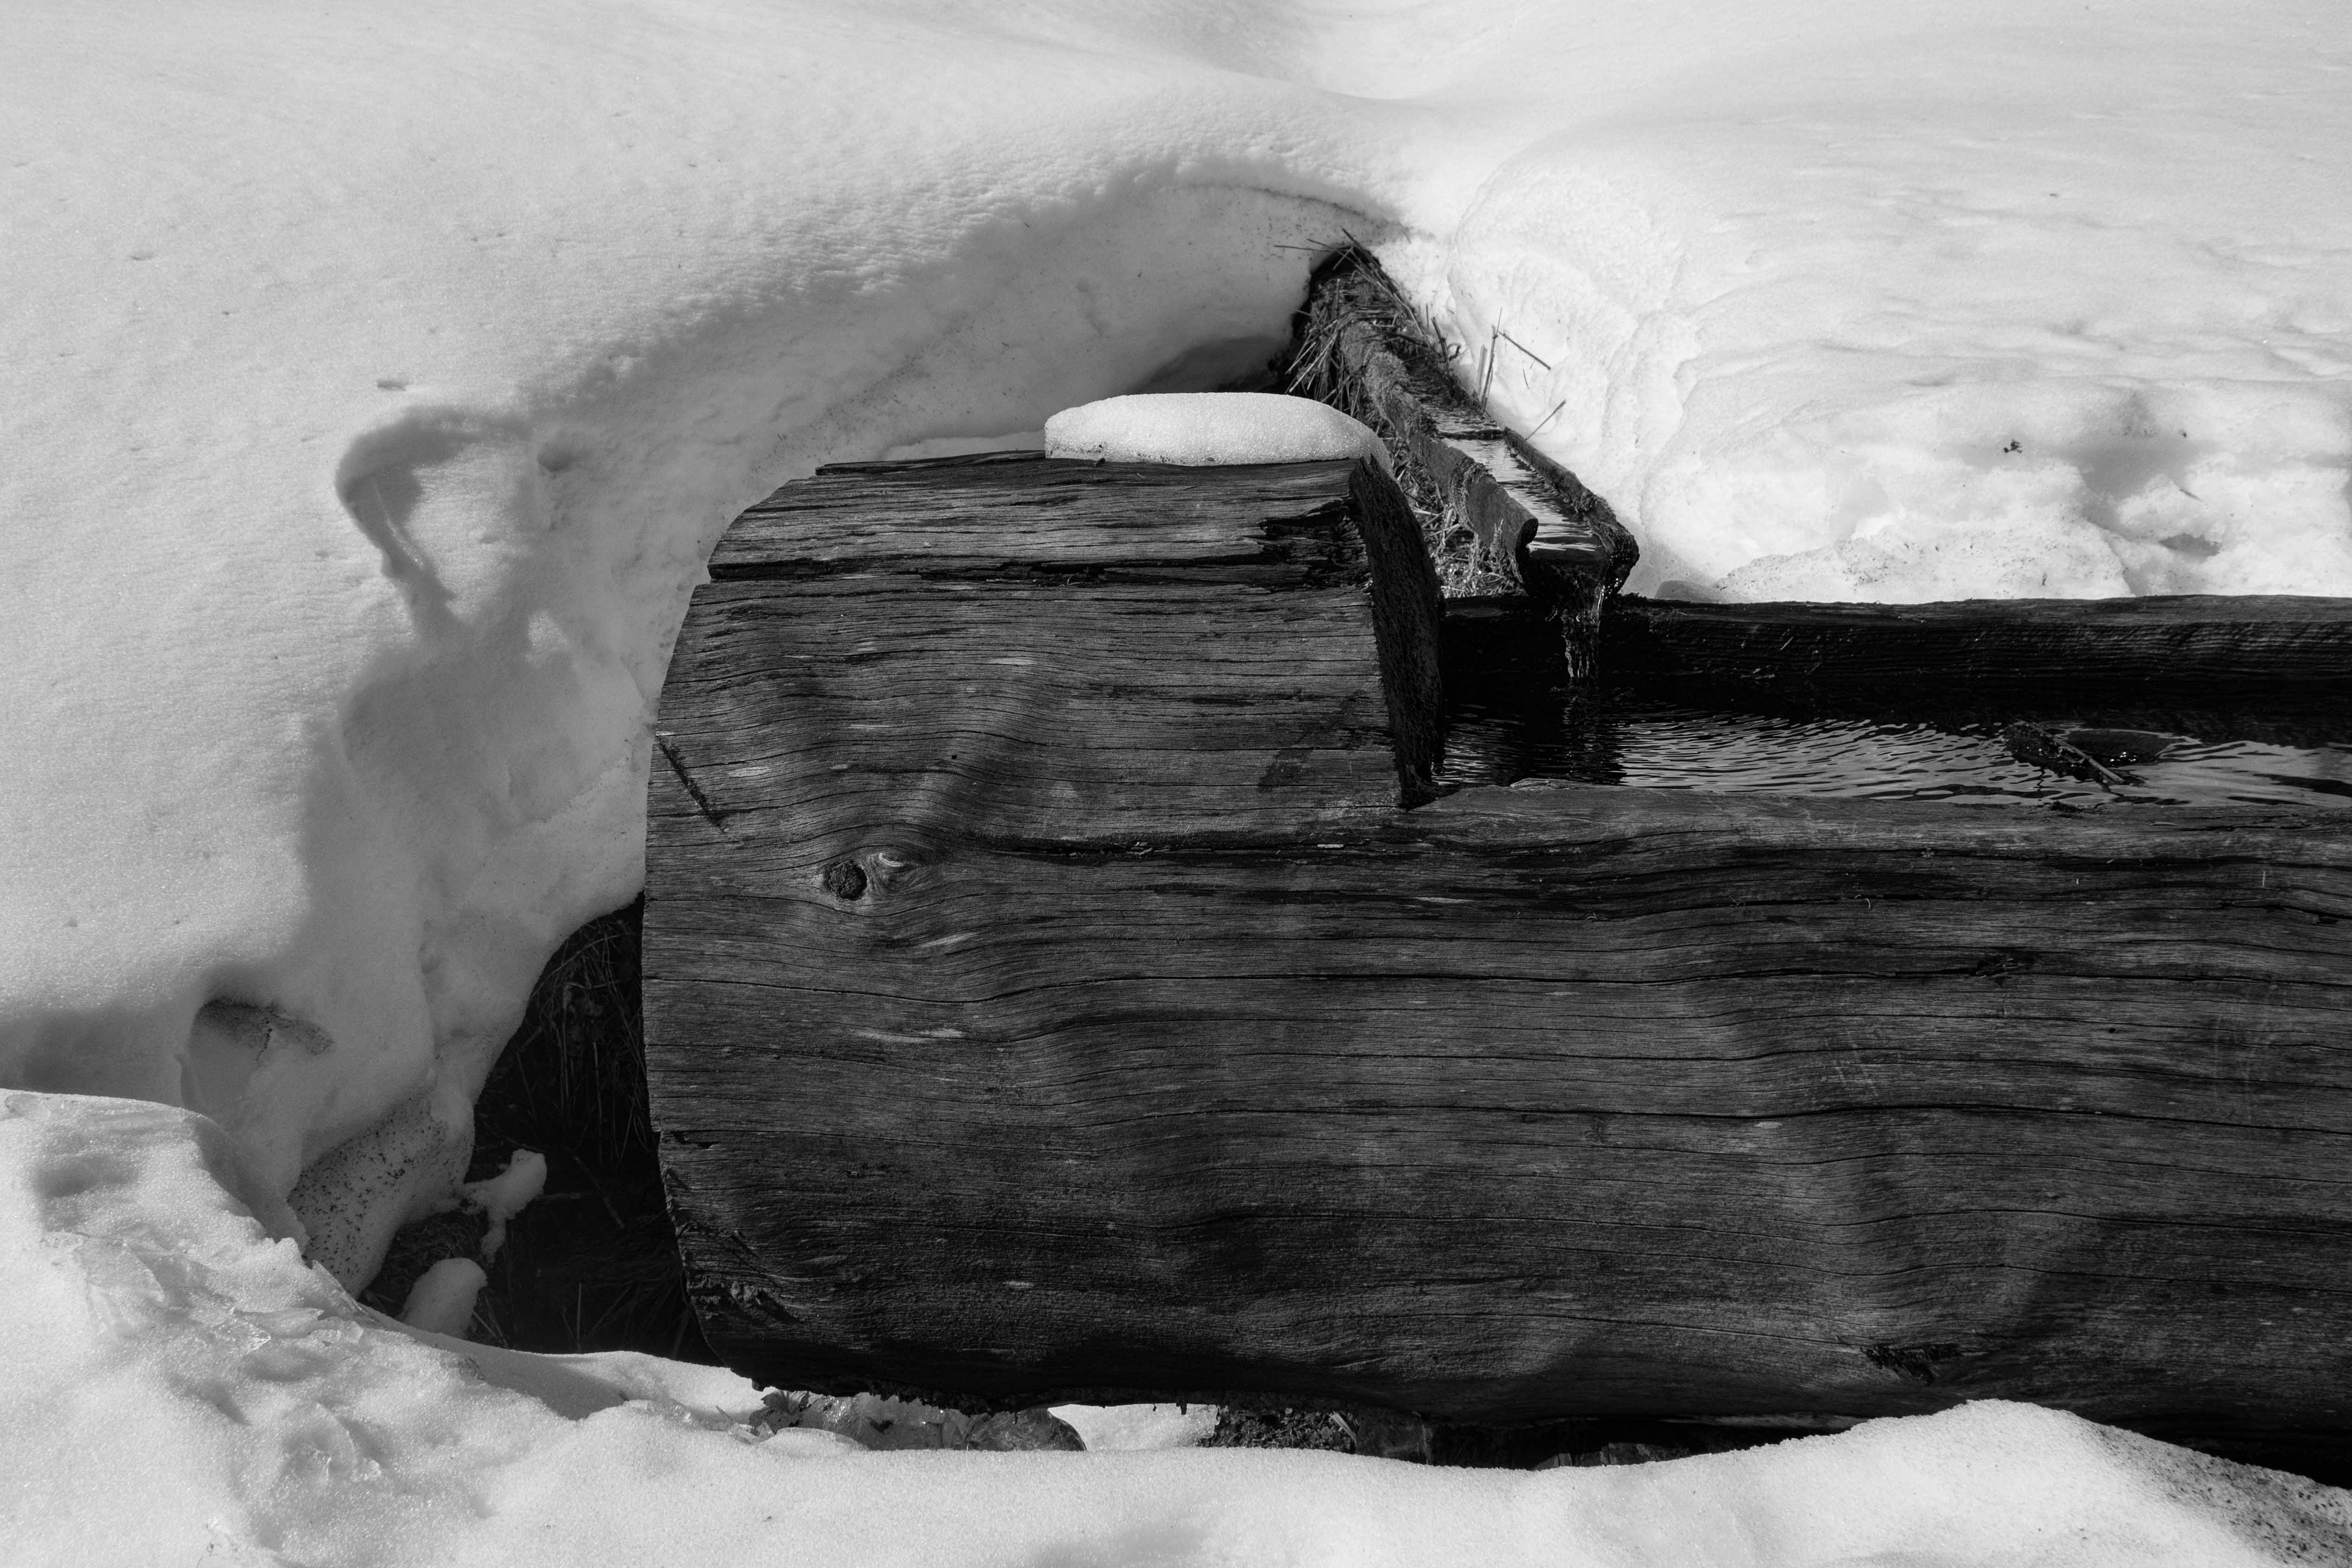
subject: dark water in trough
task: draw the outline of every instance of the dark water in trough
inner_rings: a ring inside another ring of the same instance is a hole
[[[1654,691],[1602,678],[1591,690],[1570,694],[1545,632],[1474,625],[1449,628],[1447,668],[1450,724],[1444,781],[1461,785],[1545,778],[1633,787],[1940,802],[1966,805],[2175,806],[2262,805],[2352,810],[2352,715],[2250,706],[2207,711],[2102,702],[2095,693],[2057,692],[1987,703],[1916,700],[1874,703],[1868,710],[1758,696]],[[2072,777],[2025,760],[2048,750],[2053,736],[2080,773],[2102,763],[2116,778]]]

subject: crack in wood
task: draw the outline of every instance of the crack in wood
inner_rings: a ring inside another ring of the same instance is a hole
[[[691,775],[677,751],[667,737],[657,733],[655,738],[656,745],[681,786],[686,792],[703,818],[723,836],[730,837],[726,826],[725,815],[719,810]]]

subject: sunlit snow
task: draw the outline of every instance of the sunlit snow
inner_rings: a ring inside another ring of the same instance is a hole
[[[1367,458],[1387,467],[1391,460],[1380,438],[1364,425],[1335,408],[1301,397],[1256,393],[1127,395],[1058,412],[1047,420],[1043,431],[1047,456],[1063,458],[1199,465],[1289,462]]]
[[[1669,1561],[1684,1510],[1760,1562],[1824,1561],[1840,1535],[1780,1494],[1868,1498],[1850,1526],[1895,1553],[1968,1530],[2144,1530],[2225,1531],[2218,1503],[2143,1510],[2153,1458],[2062,1417],[1981,1411],[1636,1478],[1465,1478],[1344,1468],[1308,1457],[931,1458],[896,1470],[736,1439],[645,1405],[577,1419],[583,1371],[512,1372],[530,1394],[485,1386],[257,1238],[215,1177],[349,1285],[464,1173],[471,1100],[553,943],[639,885],[648,721],[680,615],[713,540],[741,506],[821,461],[982,444],[1101,396],[1221,385],[1277,349],[1316,252],[1349,233],[1371,245],[1457,345],[1463,380],[1609,499],[1643,542],[1634,589],[1734,598],[2352,590],[2352,38],[2336,0],[1612,5],[1381,0],[674,0],[321,5],[18,0],[0,49],[0,1085],[188,1106],[210,1117],[17,1096],[7,1125],[4,1420],[21,1560],[167,1562],[216,1540],[228,1561],[530,1561],[523,1541],[714,1541],[786,1495],[817,1540],[870,1509],[981,1560],[1540,1556],[1590,1540],[1595,1561]],[[2080,1486],[1994,1521],[1940,1465],[2038,1487],[2043,1452]],[[131,1473],[152,1513],[110,1527]]]

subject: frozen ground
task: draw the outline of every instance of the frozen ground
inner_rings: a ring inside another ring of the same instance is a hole
[[[192,1106],[226,1130],[211,1159],[348,1283],[463,1167],[469,1102],[548,950],[638,882],[647,723],[670,638],[708,548],[735,510],[814,462],[1039,428],[1055,410],[1113,393],[1211,386],[1261,361],[1285,329],[1313,247],[1352,230],[1432,307],[1498,407],[1608,495],[1644,540],[1643,586],[1736,595],[2352,590],[2352,48],[2336,0],[1894,7],[1858,0],[1627,5],[1204,0],[668,0],[287,6],[249,0],[16,0],[0,54],[0,1084]],[[574,1425],[468,1384],[264,1247],[179,1262],[175,1203],[211,1193],[204,1164],[129,1183],[106,1224],[148,1238],[111,1251],[44,1218],[83,1178],[11,1145],[2,1337],[18,1361],[0,1428],[29,1455],[14,1516],[56,1542],[99,1526],[58,1455],[87,1455],[86,1485],[137,1472],[257,1562],[310,1476],[376,1466],[389,1498],[460,1497],[460,1453],[508,1455],[554,1518],[575,1445],[681,1475],[667,1417],[625,1412]],[[1370,1485],[1275,1461],[1138,1481],[1201,1528],[1169,1560],[1245,1540],[1205,1499]],[[2105,1437],[1995,1412],[1822,1451],[1964,1456],[1985,1430]],[[431,1365],[442,1413],[343,1448],[332,1398],[433,1401],[385,1369]],[[1097,1471],[945,1467],[909,1507],[943,1522],[981,1476],[1036,1492]],[[1465,1531],[1518,1527],[1468,1480],[1397,1481]],[[257,1357],[255,1416],[204,1366],[238,1344]],[[165,1384],[194,1391],[150,1433],[120,1418]],[[368,1525],[343,1523],[341,1546],[285,1548],[289,1561],[362,1560]],[[1055,1549],[1084,1557],[1125,1517],[1108,1505]],[[2128,1510],[2120,1458],[2081,1506]],[[98,1118],[89,1171],[136,1121]],[[1748,1480],[1621,1483],[1731,1496]],[[883,1497],[845,1480],[810,1509]]]

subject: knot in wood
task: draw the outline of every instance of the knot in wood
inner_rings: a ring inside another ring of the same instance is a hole
[[[863,896],[867,887],[867,878],[864,869],[853,859],[845,859],[827,866],[821,878],[821,883],[826,891],[844,900],[856,900]]]

